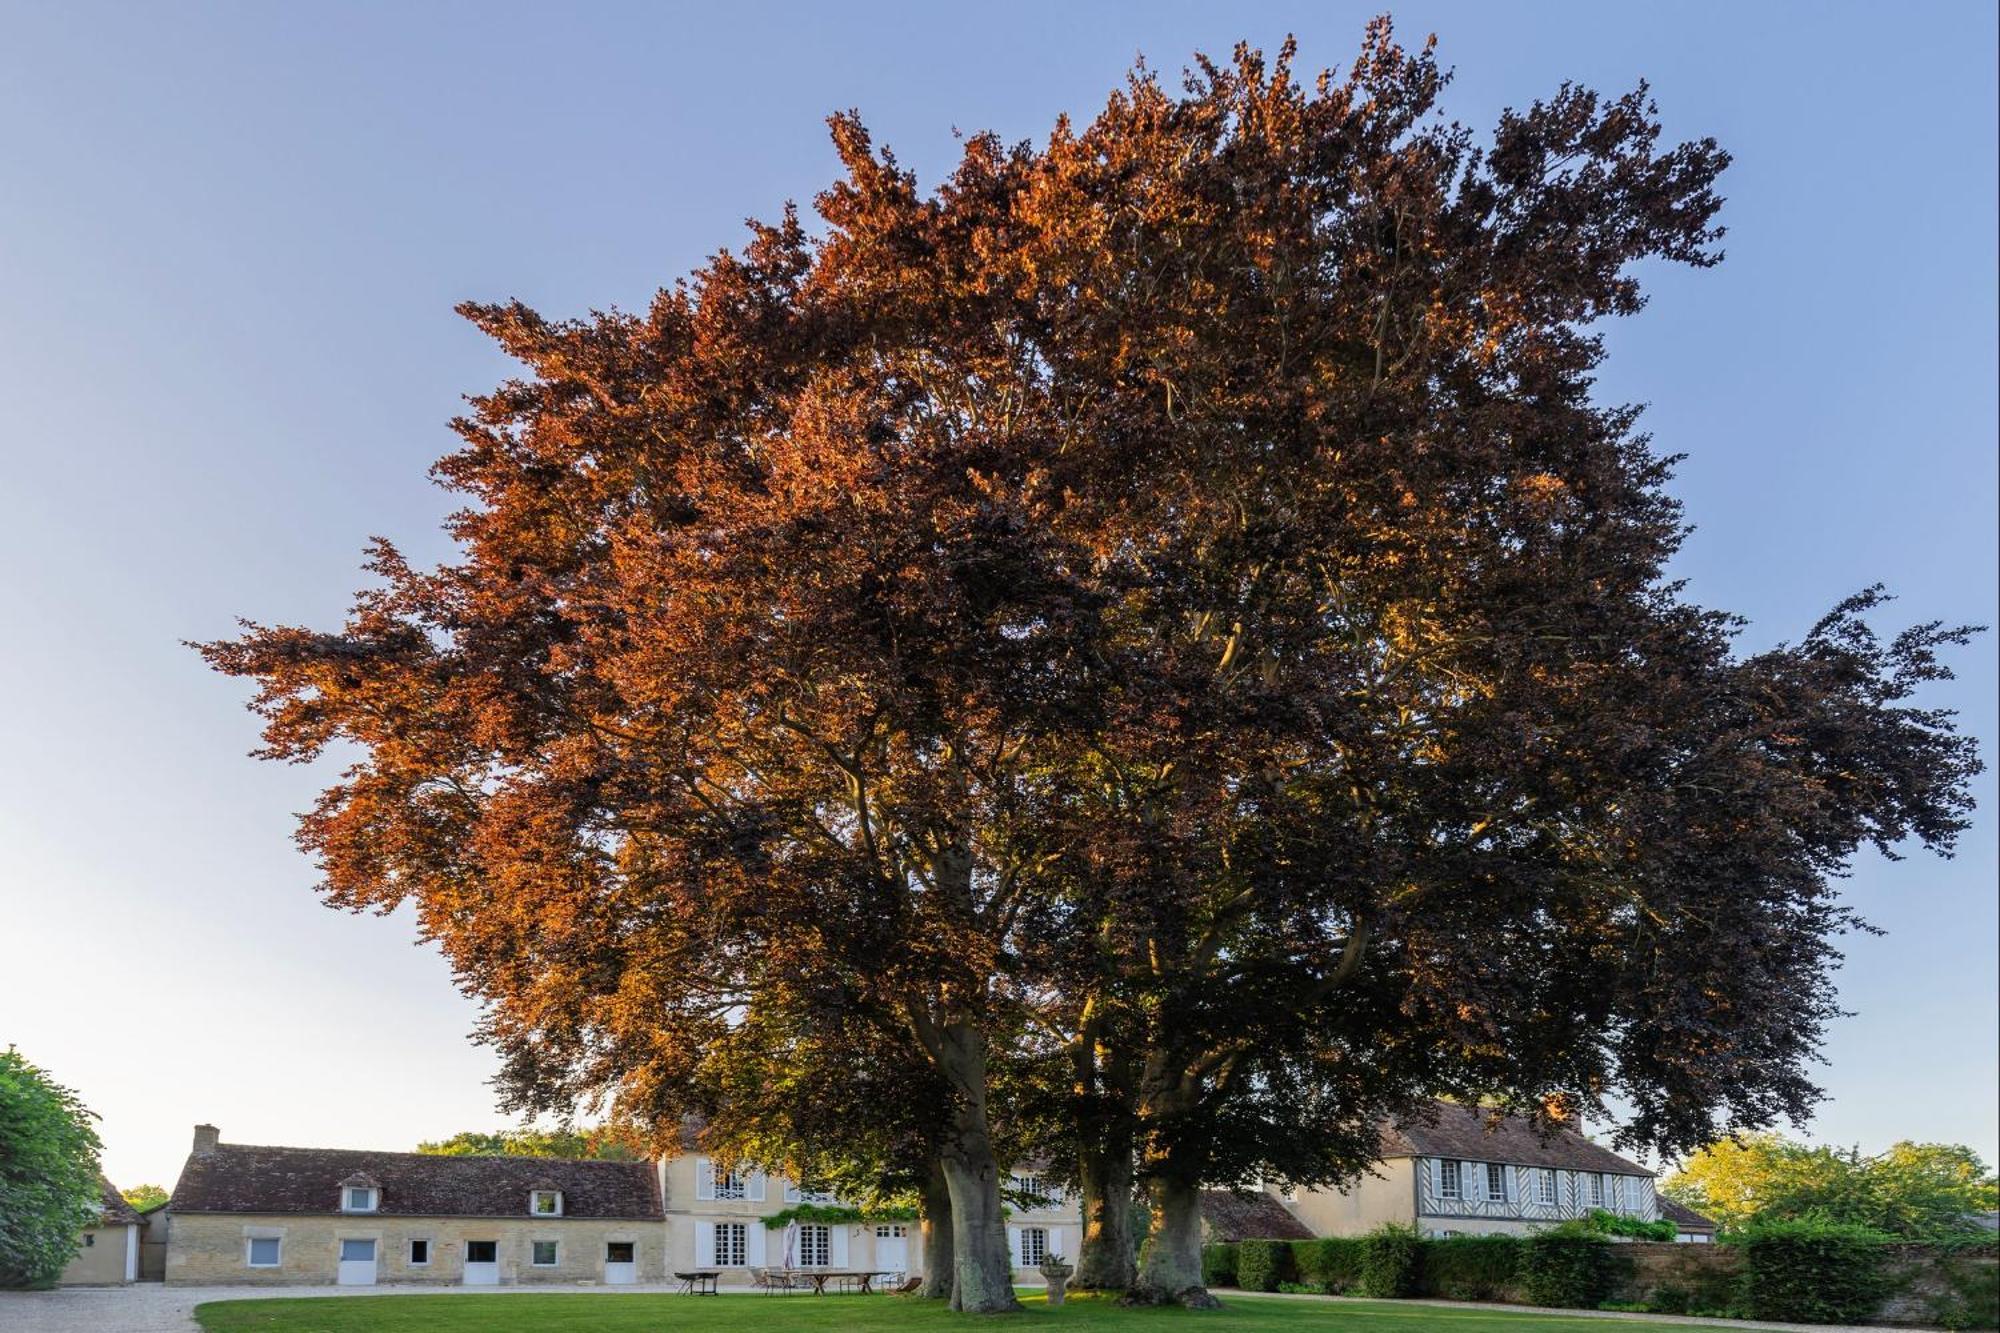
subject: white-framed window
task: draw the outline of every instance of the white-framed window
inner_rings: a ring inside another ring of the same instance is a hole
[[[1045,1228],[1027,1227],[1021,1230],[1020,1246],[1023,1266],[1029,1268],[1038,1268],[1048,1258],[1048,1234]]]
[[[705,1164],[710,1173],[713,1186],[713,1197],[718,1200],[742,1200],[747,1198],[748,1192],[747,1173],[739,1169],[723,1172],[715,1162],[710,1161]]]
[[[720,1267],[743,1267],[747,1261],[747,1233],[746,1224],[741,1222],[722,1222],[714,1225],[715,1264]]]
[[[800,1226],[798,1239],[799,1243],[798,1260],[801,1267],[827,1267],[831,1261],[831,1236],[830,1227],[824,1224],[809,1224]]]
[[[1538,1202],[1544,1205],[1555,1205],[1558,1201],[1557,1176],[1553,1169],[1543,1168],[1535,1172]]]
[[[802,1183],[788,1181],[784,1193],[784,1200],[789,1203],[832,1204],[836,1202],[834,1191]]]
[[[282,1250],[282,1238],[253,1236],[247,1239],[246,1252],[246,1266],[254,1268],[275,1268],[281,1266]]]
[[[1455,1200],[1462,1198],[1461,1172],[1462,1165],[1458,1160],[1443,1159],[1438,1162],[1438,1190],[1440,1199]]]
[[[468,1240],[465,1244],[465,1263],[470,1264],[492,1264],[497,1263],[498,1242],[491,1240]]]
[[[879,1224],[875,1229],[875,1234],[878,1239],[897,1239],[906,1238],[908,1233],[907,1226],[903,1224]]]
[[[1625,1211],[1624,1202],[1624,1179],[1614,1174],[1607,1178],[1607,1207],[1616,1214]]]
[[[1506,1178],[1507,1169],[1504,1165],[1496,1163],[1487,1163],[1486,1168],[1486,1195],[1489,1201],[1505,1202],[1508,1196]]]
[[[1591,1208],[1603,1208],[1605,1201],[1605,1177],[1600,1173],[1589,1173],[1586,1175],[1588,1203]]]
[[[1026,1174],[1013,1176],[1014,1187],[1019,1193],[1040,1196],[1046,1195],[1042,1179],[1038,1174]]]
[[[339,1258],[343,1262],[357,1262],[374,1263],[376,1256],[376,1241],[371,1238],[343,1238],[340,1242]]]
[[[609,1241],[606,1245],[605,1262],[612,1264],[629,1264],[635,1262],[636,1243],[629,1241]]]
[[[408,1262],[410,1266],[427,1266],[430,1262],[430,1243],[428,1239],[417,1238],[409,1240],[409,1255]]]
[[[529,1213],[538,1216],[560,1216],[562,1212],[562,1195],[560,1191],[549,1189],[539,1189],[531,1191]]]
[[[551,1240],[532,1240],[531,1245],[531,1265],[535,1267],[555,1267],[558,1262],[559,1241]]]
[[[375,1187],[356,1185],[343,1187],[343,1211],[354,1213],[373,1212],[377,1210],[379,1199],[379,1192]]]

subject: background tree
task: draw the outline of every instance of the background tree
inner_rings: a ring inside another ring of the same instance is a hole
[[[491,1132],[463,1131],[444,1140],[419,1142],[416,1149],[419,1154],[465,1156],[507,1156],[636,1161],[640,1155],[613,1134],[603,1130],[584,1131],[518,1128]]]
[[[170,1197],[170,1192],[162,1186],[148,1183],[121,1189],[121,1197],[137,1211],[145,1212],[166,1203]]]
[[[56,1082],[11,1047],[0,1055],[0,1287],[41,1287],[51,1285],[78,1248],[81,1229],[93,1219],[102,1200],[99,1164],[100,1142],[92,1122],[96,1119],[74,1092]]]
[[[1688,1156],[1662,1184],[1663,1192],[1712,1217],[1728,1229],[1740,1229],[1763,1221],[1815,1219],[1862,1226],[1911,1239],[1937,1239],[1971,1232],[1976,1215],[2000,1208],[2000,1189],[1993,1174],[1973,1150],[1962,1145],[1899,1142],[1880,1155],[1863,1155],[1859,1149],[1809,1145],[1770,1132],[1717,1141]]]

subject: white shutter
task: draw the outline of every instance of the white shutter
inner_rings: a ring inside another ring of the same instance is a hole
[[[1022,1249],[1021,1227],[1008,1225],[1007,1230],[1012,1266],[1017,1269],[1024,1267]]]
[[[746,1238],[746,1264],[752,1267],[761,1267],[767,1265],[766,1249],[768,1230],[761,1222],[754,1220],[747,1225]]]
[[[762,1171],[751,1171],[749,1175],[747,1185],[747,1196],[750,1201],[757,1202],[763,1202],[766,1197],[766,1177]]]
[[[695,1225],[695,1257],[694,1262],[697,1269],[715,1267],[715,1247],[714,1224],[709,1221],[696,1220]]]
[[[849,1227],[845,1224],[834,1224],[829,1227],[829,1265],[836,1269],[846,1269],[849,1263]]]
[[[1050,1227],[1047,1232],[1047,1241],[1049,1253],[1053,1258],[1067,1258],[1067,1241],[1068,1227]]]
[[[712,1160],[706,1157],[699,1157],[695,1160],[696,1180],[696,1200],[712,1201],[715,1197],[715,1178]]]

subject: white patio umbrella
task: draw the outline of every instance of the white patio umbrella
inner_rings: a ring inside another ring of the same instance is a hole
[[[796,1266],[795,1262],[796,1244],[798,1233],[798,1225],[796,1221],[789,1221],[786,1225],[784,1235],[783,1267],[788,1270]]]

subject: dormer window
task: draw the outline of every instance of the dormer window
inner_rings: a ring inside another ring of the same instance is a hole
[[[364,1185],[349,1185],[343,1187],[343,1211],[351,1213],[371,1213],[377,1211],[379,1199],[379,1191],[376,1187]]]
[[[557,1189],[534,1189],[530,1195],[530,1213],[535,1216],[548,1217],[562,1216],[562,1193]]]

